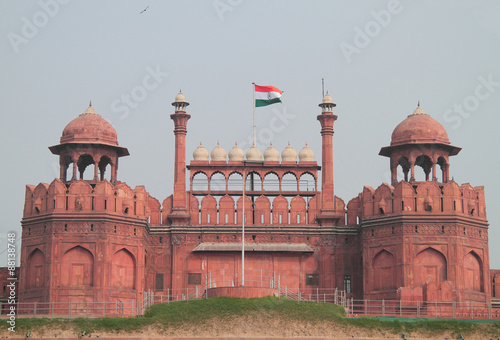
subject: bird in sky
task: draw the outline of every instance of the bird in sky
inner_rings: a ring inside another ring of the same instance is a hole
[[[149,7],[148,5],[145,9],[140,12],[140,14],[144,13]]]

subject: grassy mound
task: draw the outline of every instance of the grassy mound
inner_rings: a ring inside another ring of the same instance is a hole
[[[70,330],[76,334],[84,331],[88,333],[147,333],[153,329],[167,332],[173,335],[181,333],[186,330],[194,334],[200,334],[210,328],[219,335],[229,330],[225,325],[242,325],[250,321],[254,323],[240,331],[245,334],[251,329],[258,329],[257,335],[266,334],[266,330],[272,328],[282,329],[282,334],[274,333],[274,336],[288,336],[296,334],[306,336],[328,336],[334,329],[366,336],[374,334],[387,334],[398,335],[402,333],[434,336],[438,334],[462,335],[480,334],[479,339],[500,336],[500,323],[479,324],[474,322],[451,320],[417,320],[395,319],[391,320],[375,318],[346,318],[343,307],[327,303],[297,302],[290,299],[271,297],[248,299],[218,297],[216,298],[202,299],[159,304],[155,304],[145,313],[144,317],[124,318],[71,319],[45,318],[20,318],[15,322],[18,335],[28,332],[61,332]],[[0,326],[0,332],[7,335],[7,325],[4,321]],[[309,333],[312,328],[317,333]],[[214,331],[214,324],[218,328]]]

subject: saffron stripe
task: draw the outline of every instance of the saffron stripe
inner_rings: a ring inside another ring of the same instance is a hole
[[[255,85],[255,91],[258,92],[277,92],[280,94],[283,92],[277,88],[273,86],[263,86]]]

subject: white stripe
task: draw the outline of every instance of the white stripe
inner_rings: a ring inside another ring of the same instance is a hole
[[[258,100],[269,100],[282,97],[280,96],[282,95],[278,92],[273,91],[269,92],[257,92],[256,90],[255,95],[255,99]]]

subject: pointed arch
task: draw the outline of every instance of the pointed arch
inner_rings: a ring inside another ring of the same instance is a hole
[[[287,199],[283,196],[281,195],[276,197],[273,201],[272,208],[272,224],[279,225],[286,225],[289,223],[288,220],[288,212],[289,212]]]
[[[136,262],[135,258],[131,252],[127,248],[123,248],[114,253],[112,260],[111,283],[111,287],[116,288],[135,289],[136,275]]]
[[[387,250],[383,249],[374,256],[373,260],[374,286],[375,290],[382,290],[393,289],[397,288],[396,273],[396,261],[394,255]]]
[[[45,254],[38,248],[36,248],[29,254],[27,264],[28,266],[27,271],[27,286],[26,284],[27,289],[39,288],[43,288],[45,285]]]
[[[438,251],[433,248],[429,247],[419,252],[415,258],[414,265],[414,285],[419,286],[425,283],[433,282],[439,285],[442,281],[443,282],[447,280],[447,261],[445,257],[442,253]]]
[[[464,257],[464,279],[465,289],[470,291],[483,292],[484,290],[483,268],[481,259],[475,251],[471,251]]]
[[[306,202],[303,197],[297,195],[297,196],[293,197],[290,202],[290,224],[306,224]]]
[[[212,196],[210,195],[206,195],[201,201],[201,219],[200,223],[206,225],[213,225],[217,224],[217,203],[216,199]]]
[[[93,277],[94,257],[91,252],[82,246],[78,245],[66,251],[62,258],[61,269],[61,285],[68,287],[78,287],[85,286],[89,287],[93,286]]]

